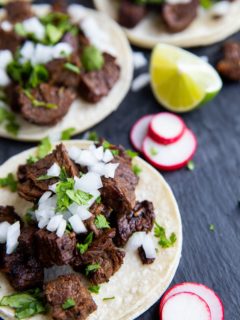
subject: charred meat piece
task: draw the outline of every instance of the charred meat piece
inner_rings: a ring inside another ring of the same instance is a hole
[[[10,206],[0,206],[0,223],[3,222],[7,222],[11,224],[13,224],[18,221],[20,221],[22,223],[20,218],[16,213],[14,207]]]
[[[89,272],[87,275],[90,281],[94,284],[100,284],[109,281],[110,277],[114,275],[120,268],[122,264],[125,253],[121,250],[115,247],[112,240],[116,234],[114,229],[110,229],[105,231],[97,238],[93,242],[87,251],[87,252],[82,255],[79,255],[73,262],[73,267],[78,270],[86,269],[88,265],[99,264],[99,269]]]
[[[240,42],[228,42],[224,44],[224,58],[218,62],[217,67],[217,69],[222,76],[230,80],[235,81],[240,81]]]
[[[68,6],[67,1],[63,0],[54,0],[52,6],[52,11],[55,12],[67,13],[67,8]]]
[[[113,225],[117,231],[114,240],[117,245],[121,247],[125,245],[130,237],[134,232],[143,231],[148,232],[152,230],[154,222],[155,216],[152,202],[146,201],[141,202],[137,202],[135,208],[131,211],[126,211],[121,213],[117,213],[115,217],[115,221],[113,221]]]
[[[27,96],[23,90],[20,92],[19,103],[21,109],[21,113],[24,119],[26,119],[28,122],[43,126],[52,125],[56,124],[58,122],[65,116],[74,100],[75,96],[71,90],[61,87],[61,88],[42,83],[39,87],[31,91],[31,97]],[[44,106],[40,106],[40,104],[44,104]]]
[[[138,182],[138,178],[133,172],[131,166],[131,161],[127,160],[129,159],[120,155],[119,155],[114,158],[113,163],[119,163],[118,169],[117,167],[114,178],[102,179],[103,183],[103,187],[101,191],[102,198],[104,203],[108,206],[113,209],[117,212],[130,211],[134,208],[136,199],[135,198],[135,190]]]
[[[38,229],[34,226],[25,226],[21,231],[21,233],[18,240],[19,242],[18,248],[21,253],[22,251],[25,255],[34,256],[36,253],[36,246],[35,235]]]
[[[147,9],[145,5],[141,5],[133,3],[132,1],[126,0],[122,0],[120,3],[119,13],[118,16],[118,20],[121,25],[127,28],[133,28],[144,18],[147,13]]]
[[[8,2],[5,7],[6,12],[7,14],[7,18],[11,23],[15,23],[23,21],[33,16],[32,10],[31,9],[31,5],[29,2],[23,1],[11,1],[13,2]]]
[[[48,283],[44,286],[44,290],[47,302],[49,303],[51,315],[54,320],[83,320],[87,319],[89,315],[95,311],[97,307],[90,294],[88,290],[83,285],[79,276],[75,274],[71,274],[69,275],[61,276],[54,280]],[[68,309],[64,309],[63,306],[68,299],[74,300],[75,305]]]
[[[0,50],[9,50],[13,53],[15,53],[18,47],[21,45],[22,41],[21,37],[18,36],[15,32],[11,31],[7,31],[3,30],[0,28]]]
[[[179,32],[187,28],[197,16],[197,11],[199,3],[199,1],[197,0],[190,0],[192,1],[188,3],[174,4],[164,4],[162,12],[162,17],[166,25],[168,30],[171,32]]]
[[[44,267],[50,267],[54,265],[58,265],[59,266],[67,264],[72,260],[74,252],[76,245],[76,237],[75,233],[67,233],[63,235],[60,239],[56,234],[43,229],[36,232],[36,240],[38,257],[40,261]]]
[[[100,101],[103,97],[108,95],[109,92],[112,88],[119,78],[120,74],[120,66],[116,63],[116,59],[108,53],[103,53],[105,63],[102,69],[98,71],[94,71],[88,72],[81,74],[81,79],[79,89],[80,96],[89,102],[94,103]]]
[[[58,181],[57,179],[39,180],[37,179],[42,175],[46,175],[48,169],[56,162],[60,167],[65,169],[67,174],[69,177],[78,176],[79,172],[77,167],[74,163],[69,157],[66,149],[64,145],[60,143],[53,152],[42,159],[33,164],[28,164],[19,166],[17,175],[18,179],[18,191],[19,195],[28,201],[34,202],[38,201],[44,192],[48,190],[50,185]]]
[[[151,264],[156,260],[153,258],[147,258],[144,250],[142,246],[138,248],[138,252],[141,260],[143,264]]]
[[[68,87],[72,88],[76,88],[79,86],[80,80],[80,69],[81,65],[80,58],[76,55],[72,55],[70,59],[56,59],[49,62],[46,66],[48,70],[49,74],[49,81],[52,85]],[[79,73],[70,70],[65,66],[69,64],[69,63],[73,65],[78,68],[79,72]]]

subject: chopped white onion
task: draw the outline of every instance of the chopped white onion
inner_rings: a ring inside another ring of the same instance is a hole
[[[47,176],[54,177],[59,177],[61,170],[60,166],[56,163],[55,163],[48,169],[47,174]]]
[[[0,50],[0,69],[2,69],[6,71],[6,69],[9,63],[12,62],[13,58],[13,56],[10,50]]]
[[[139,247],[143,245],[145,237],[146,237],[146,232],[135,232],[129,239],[127,244],[127,248],[130,250],[134,251],[138,249]]]
[[[69,217],[69,221],[72,227],[74,232],[78,234],[81,233],[86,233],[87,231],[86,227],[85,226],[80,217],[76,214],[74,215],[70,218]]]
[[[50,190],[55,193],[56,193],[56,189],[58,182],[49,186],[49,190]]]
[[[72,159],[74,161],[78,161],[76,160],[80,157],[81,151],[78,147],[73,146],[73,147],[68,148],[68,154],[71,160]]]
[[[142,52],[133,52],[133,58],[134,68],[137,69],[141,68],[147,65],[147,60]]]
[[[71,4],[68,8],[68,14],[70,15],[72,22],[76,23],[80,21],[86,14],[87,11],[85,7],[81,5],[77,4]]]
[[[6,242],[7,241],[7,237],[8,229],[10,226],[10,224],[9,223],[5,221],[5,222],[0,223],[0,242],[1,244]]]
[[[99,146],[101,147],[96,148],[93,150],[92,151],[92,152],[98,161],[101,161],[103,159],[104,151],[103,146]]]
[[[150,83],[150,75],[148,73],[144,73],[140,75],[133,80],[131,89],[135,92],[140,90],[146,86]]]
[[[113,160],[114,157],[113,156],[112,152],[108,149],[106,150],[105,150],[103,158],[103,162],[107,163]]]
[[[98,190],[94,190],[90,192],[89,193],[94,197],[87,203],[89,204],[83,207],[87,208],[90,208],[91,206],[101,194],[100,193]]]
[[[22,24],[25,31],[29,34],[34,34],[34,35],[37,39],[41,40],[44,38],[45,34],[45,29],[41,22],[40,22],[38,18],[34,17],[24,20]]]
[[[91,212],[88,211],[85,207],[77,205],[78,204],[75,203],[71,204],[68,208],[70,212],[74,215],[76,214],[79,215],[79,216],[83,221],[88,219],[92,216]]]
[[[12,30],[13,26],[12,25],[9,21],[6,20],[1,23],[1,27],[4,31],[8,32]]]
[[[13,251],[17,248],[18,244],[18,239],[20,235],[20,222],[18,221],[16,222],[10,226],[9,226],[7,234],[7,240],[6,253],[9,254],[13,253]]]
[[[155,259],[156,257],[156,251],[154,243],[151,235],[147,233],[145,237],[142,245],[147,259]]]
[[[109,163],[105,165],[105,174],[104,174],[106,178],[114,178],[116,169],[118,168],[119,164],[120,163]]]
[[[26,62],[31,60],[31,59],[35,53],[35,44],[33,42],[29,41],[27,41],[20,50],[20,57],[21,55],[20,61],[22,64]]]
[[[56,233],[58,237],[62,237],[63,236],[66,229],[67,223],[67,221],[63,219],[60,223],[59,225]]]
[[[93,17],[85,17],[85,18],[81,20],[80,25],[81,29],[82,29],[86,37],[89,39],[92,44],[101,50],[103,49],[103,45],[104,47],[108,42],[109,44],[109,37],[107,33],[103,31],[103,29],[98,24]]]
[[[0,87],[4,87],[8,86],[11,82],[11,81],[6,71],[2,69],[0,69]]]
[[[40,219],[38,225],[39,228],[42,229],[46,227],[48,225],[49,219],[45,217],[44,217]]]
[[[103,187],[102,182],[99,174],[92,172],[88,172],[88,173],[84,175],[80,178],[76,177],[74,177],[75,182],[74,189],[77,190],[81,190],[88,193],[92,191],[93,190],[97,190]]]
[[[61,43],[56,44],[53,48],[52,54],[53,58],[58,59],[58,58],[62,58],[70,55],[73,51],[73,49],[70,44],[63,42],[59,42]]]
[[[40,198],[38,203],[40,204],[44,202],[50,198],[52,194],[52,192],[50,191],[46,191]]]
[[[97,160],[96,158],[90,150],[82,150],[82,151],[79,157],[76,161],[76,163],[77,163],[83,166],[93,166],[96,162],[97,164]]]
[[[56,207],[57,199],[56,195],[55,195],[51,197],[46,199],[46,200],[40,203],[39,204],[38,209],[55,209]]]
[[[52,52],[53,50],[51,46],[46,46],[41,44],[37,44],[35,48],[34,54],[33,55],[31,59],[31,63],[34,65],[39,64],[45,64],[52,60]]]
[[[208,56],[202,56],[200,57],[203,61],[208,62],[209,62],[209,60]]]
[[[105,172],[105,164],[100,162],[97,163],[92,166],[89,166],[88,169],[90,172],[94,172],[100,175],[100,176],[104,176]]]
[[[61,215],[56,215],[52,217],[49,222],[47,226],[47,230],[51,232],[55,232],[58,228],[63,219],[63,216]]]

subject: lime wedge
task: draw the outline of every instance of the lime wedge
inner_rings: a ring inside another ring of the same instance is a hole
[[[212,66],[195,55],[187,51],[171,45],[163,44],[158,44],[153,50],[151,57],[150,67],[151,81],[151,85],[155,96],[161,105],[170,110],[176,112],[184,112],[189,111],[210,100],[219,92],[222,86],[222,81],[218,74]]]

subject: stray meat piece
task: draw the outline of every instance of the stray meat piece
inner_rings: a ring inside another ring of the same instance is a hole
[[[147,258],[144,250],[142,246],[138,248],[138,252],[141,260],[143,264],[152,264],[155,260],[155,258]]]
[[[20,91],[19,102],[20,107],[23,118],[32,123],[43,126],[53,125],[57,123],[65,116],[69,109],[75,98],[75,94],[70,90],[63,87],[59,88],[46,83],[43,83],[37,88],[30,91],[31,97],[27,96],[23,90]]]
[[[0,50],[9,50],[14,54],[19,46],[20,46],[22,42],[22,38],[17,35],[14,31],[6,31],[0,28]]]
[[[235,81],[240,81],[240,42],[228,42],[224,44],[224,58],[218,62],[217,67],[217,69],[222,76],[230,80]]]
[[[199,4],[199,0],[190,0],[192,1],[188,3],[172,4],[164,4],[162,12],[162,17],[167,27],[170,32],[179,32],[187,28],[197,16],[197,11]]]
[[[21,218],[20,220],[20,218],[15,211],[14,207],[12,206],[0,206],[0,223],[3,222],[8,222],[9,224],[13,224],[18,221],[20,221],[22,226]]]
[[[118,19],[119,23],[123,26],[127,28],[133,28],[144,18],[147,13],[147,9],[145,5],[141,5],[133,3],[132,1],[126,0],[122,0],[120,4]]]
[[[42,159],[33,164],[28,164],[19,166],[17,175],[18,179],[18,191],[19,195],[28,201],[37,202],[44,192],[48,191],[50,185],[54,184],[59,179],[55,178],[44,180],[38,180],[41,175],[46,175],[48,169],[56,162],[60,167],[65,169],[68,176],[71,177],[78,176],[79,172],[78,168],[74,163],[69,157],[66,149],[64,145],[60,143],[53,152]]]
[[[35,235],[38,229],[34,226],[25,226],[21,231],[21,233],[18,240],[19,243],[18,248],[20,252],[24,252],[25,255],[34,256],[36,253],[36,246]]]
[[[33,13],[31,9],[31,4],[25,1],[11,1],[13,2],[8,2],[5,7],[5,8],[7,15],[7,20],[8,20],[12,23],[22,22],[23,21],[33,16]]]
[[[76,237],[75,233],[66,233],[60,238],[54,233],[41,229],[36,234],[36,240],[38,257],[43,266],[47,268],[57,264],[59,266],[69,264],[73,258],[74,251],[76,246]]]
[[[68,275],[60,276],[57,279],[47,283],[44,287],[44,291],[47,301],[50,306],[50,311],[51,315],[54,320],[83,320],[87,319],[89,315],[95,311],[97,307],[88,290],[83,285],[79,276],[75,274]],[[62,308],[64,304],[71,299],[73,302],[73,306],[67,309]]]

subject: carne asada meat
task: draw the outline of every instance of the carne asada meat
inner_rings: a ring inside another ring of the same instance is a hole
[[[63,0],[54,0],[52,6],[52,11],[55,12],[67,13],[67,8],[68,6],[67,1]]]
[[[75,233],[66,233],[60,238],[54,233],[43,229],[36,232],[36,237],[37,251],[39,260],[44,267],[50,267],[54,265],[58,265],[59,266],[67,264],[72,260],[74,251],[76,246],[76,237]]]
[[[110,277],[114,275],[120,268],[123,263],[123,259],[125,255],[123,251],[115,247],[112,240],[115,236],[116,233],[114,229],[108,229],[102,233],[99,237],[94,240],[88,250],[82,255],[78,254],[72,264],[73,268],[78,271],[84,269],[86,269],[88,265],[99,264],[99,269],[91,272],[87,275],[90,281],[94,284],[100,284],[109,281]]]
[[[7,20],[13,23],[21,22],[33,16],[33,14],[31,8],[31,4],[25,1],[11,1],[13,2],[8,2],[5,7],[5,8],[7,15]]]
[[[75,274],[71,274],[69,275],[59,276],[57,279],[47,283],[44,287],[44,290],[47,302],[49,303],[51,315],[54,320],[83,320],[87,319],[89,315],[95,311],[97,307],[88,290],[83,285],[79,276]],[[64,309],[63,306],[68,299],[74,300],[75,305],[68,309]]]
[[[228,42],[224,44],[224,58],[218,62],[217,67],[217,69],[222,76],[230,80],[235,81],[240,81],[240,42]]]
[[[36,242],[35,235],[38,229],[34,226],[25,226],[21,231],[18,241],[19,242],[18,249],[20,252],[24,252],[25,255],[34,256],[36,253]]]
[[[113,225],[116,229],[116,237],[114,238],[114,242],[121,247],[125,245],[132,234],[135,232],[143,231],[148,232],[152,230],[155,218],[155,216],[152,202],[146,200],[142,202],[137,202],[135,208],[131,211],[123,211],[122,213],[117,212],[115,216],[115,221],[113,221]]]
[[[199,0],[190,0],[192,1],[188,3],[172,4],[164,4],[163,7],[162,13],[162,17],[167,27],[170,32],[179,32],[187,28],[197,16],[197,11],[199,3]]]
[[[41,196],[48,190],[50,185],[57,182],[57,178],[54,178],[46,180],[37,180],[42,175],[46,175],[48,169],[56,162],[60,167],[65,169],[68,176],[70,177],[79,176],[79,171],[77,167],[74,163],[69,157],[65,147],[63,144],[59,144],[53,152],[42,159],[33,164],[28,164],[19,166],[17,175],[18,179],[18,194],[22,197],[28,201],[34,202],[38,201]]]
[[[6,31],[0,28],[0,50],[9,50],[13,53],[15,53],[17,49],[21,44],[22,40],[14,31]]]
[[[144,18],[147,13],[147,9],[145,5],[141,5],[133,3],[132,1],[126,0],[122,0],[120,4],[118,19],[118,22],[123,26],[127,28],[133,28]]]
[[[0,206],[0,223],[4,222],[8,222],[9,224],[13,224],[18,221],[22,224],[20,217],[16,214],[14,207],[10,206]]]
[[[70,59],[56,59],[49,62],[46,66],[49,72],[49,83],[52,85],[68,87],[73,88],[77,88],[80,82],[80,74],[75,72],[70,70],[65,67],[66,63],[70,63],[77,67],[80,71],[81,64],[80,59],[77,54],[70,56]]]
[[[152,264],[155,260],[155,258],[147,258],[145,252],[143,248],[143,246],[142,246],[138,248],[138,252],[141,260],[143,264]]]
[[[117,155],[112,162],[119,163],[119,165],[115,172],[115,177],[106,179],[107,178],[102,179],[103,183],[103,187],[101,191],[101,195],[104,203],[108,206],[113,209],[117,212],[130,211],[134,208],[136,199],[135,196],[135,190],[138,182],[138,178],[133,172],[131,166],[131,162],[128,157]]]
[[[102,69],[98,71],[94,71],[83,73],[81,75],[81,79],[79,88],[79,92],[82,97],[89,102],[94,103],[100,101],[103,97],[108,95],[109,92],[112,88],[119,78],[120,74],[120,66],[116,63],[116,59],[108,53],[103,53],[105,63]]]
[[[70,90],[62,87],[60,88],[52,86],[46,83],[42,83],[38,88],[32,90],[30,94],[31,94],[32,98],[27,96],[25,92],[23,91],[20,92],[19,102],[23,118],[32,123],[43,126],[53,125],[60,121],[66,114],[75,98],[75,94]],[[44,104],[44,106],[39,106],[40,103]]]

